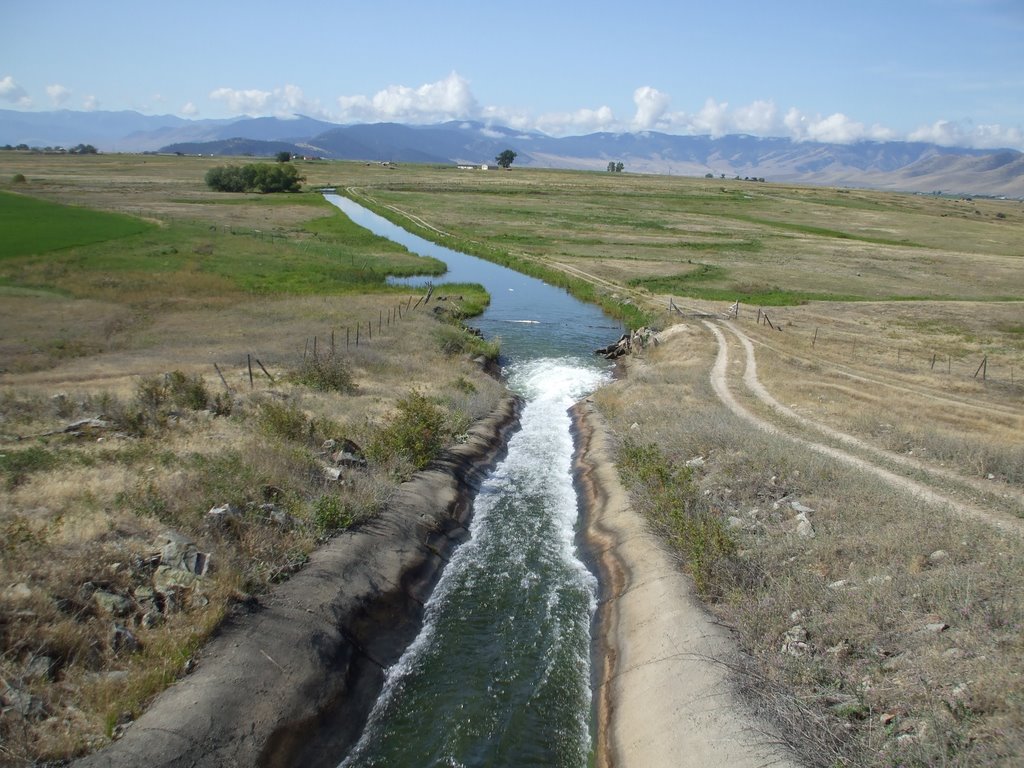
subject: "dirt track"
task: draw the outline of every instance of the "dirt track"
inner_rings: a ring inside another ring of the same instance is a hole
[[[742,405],[733,394],[728,385],[729,355],[729,342],[717,323],[703,321],[718,342],[718,353],[710,375],[715,393],[729,410],[757,428],[800,444],[817,452],[874,475],[900,490],[908,492],[929,503],[949,509],[954,513],[981,521],[1018,536],[1024,535],[1024,520],[989,510],[963,500],[957,495],[941,493],[928,485],[883,466],[883,462],[917,474],[924,473],[980,490],[980,482],[875,447],[853,436],[806,418],[778,402],[758,380],[756,357],[751,339],[732,323],[722,323],[745,349],[744,384],[752,395],[767,406],[779,417],[772,420],[761,417]],[[859,455],[799,434],[800,430],[810,430],[827,439],[839,442],[857,451]],[[1019,502],[1021,494],[1013,492]]]

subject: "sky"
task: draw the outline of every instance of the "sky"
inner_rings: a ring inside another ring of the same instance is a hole
[[[376,122],[432,123],[453,120],[478,120],[557,136],[646,130],[719,136],[734,133],[847,143],[863,140],[919,140],[958,146],[1024,149],[1024,0],[589,0],[524,0],[506,4],[475,0],[394,0],[275,2],[108,0],[5,0],[0,42],[0,108],[20,110],[128,110],[193,118],[305,115],[339,123]]]

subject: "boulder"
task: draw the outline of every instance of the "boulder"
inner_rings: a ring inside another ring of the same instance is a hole
[[[96,590],[93,594],[93,600],[102,612],[112,616],[117,616],[122,617],[128,615],[132,608],[132,601],[126,596],[102,590]]]

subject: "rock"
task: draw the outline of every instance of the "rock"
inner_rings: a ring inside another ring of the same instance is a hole
[[[221,526],[226,525],[228,521],[237,519],[241,517],[241,511],[231,503],[212,507],[207,513],[207,519],[216,525]]]
[[[809,646],[807,642],[808,635],[805,629],[802,625],[797,624],[789,629],[784,636],[780,653],[787,654],[796,657],[803,656],[808,650]]]
[[[800,514],[806,515],[811,514],[815,512],[815,510],[804,505],[798,501],[790,501],[789,503],[791,508],[796,512]]]
[[[46,656],[34,656],[25,669],[25,677],[29,679],[35,679],[52,680],[55,666],[55,661],[52,657]]]
[[[98,417],[94,418],[88,418],[80,420],[66,426],[63,431],[70,434],[79,434],[85,432],[91,432],[111,429],[113,425],[108,421]]]
[[[210,567],[210,554],[199,552],[195,544],[188,537],[173,531],[167,531],[157,540],[160,547],[160,567],[170,568],[187,572],[199,576],[205,575]]]
[[[321,470],[324,476],[331,482],[338,482],[342,480],[342,471],[339,467],[326,466],[322,466]]]
[[[112,649],[116,652],[124,651],[130,653],[137,651],[140,648],[140,644],[132,632],[128,628],[114,623],[111,635],[110,642]]]
[[[287,530],[295,526],[295,519],[288,513],[278,508],[275,507],[269,511],[269,519],[274,525]]]
[[[103,590],[98,590],[93,593],[93,599],[101,611],[109,615],[122,617],[127,615],[131,611],[132,605],[132,601],[125,596],[113,593]]]
[[[4,596],[8,601],[19,603],[27,601],[32,598],[32,590],[27,583],[20,582],[12,585],[4,591]]]
[[[630,426],[630,430],[639,430],[640,426],[637,422],[633,422]]]
[[[368,463],[359,445],[348,439],[343,439],[341,448],[330,456],[332,462],[337,466],[361,468],[366,468]]]
[[[828,589],[839,590],[846,589],[849,585],[849,581],[845,579],[841,579],[828,584]]]
[[[883,726],[887,726],[893,722],[897,717],[896,713],[887,712],[880,715],[879,720]]]
[[[790,616],[790,620],[795,624],[799,624],[802,622],[803,616],[802,610],[798,609],[791,612]]]
[[[41,720],[48,714],[44,703],[41,699],[25,691],[8,686],[0,696],[0,701],[5,709],[9,708],[25,719],[30,720]]]
[[[939,549],[934,551],[928,555],[927,560],[930,565],[939,565],[948,559],[948,553],[944,550]]]
[[[946,631],[949,627],[948,623],[942,622],[934,622],[926,625],[924,629],[928,632],[937,634]]]
[[[697,456],[688,460],[684,464],[685,466],[691,468],[700,468],[704,466],[706,462],[705,458],[701,456]]]
[[[159,611],[154,609],[145,612],[140,619],[140,624],[143,628],[148,629],[158,626],[164,622],[164,616]]]
[[[807,517],[805,513],[801,512],[796,518],[797,522],[796,532],[799,536],[807,538],[814,538],[816,534],[810,521]]]
[[[740,529],[744,527],[744,522],[741,518],[734,516],[728,516],[726,523],[728,529]]]

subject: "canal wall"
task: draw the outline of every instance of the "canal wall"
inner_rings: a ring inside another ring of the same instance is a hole
[[[205,768],[236,766],[335,768],[359,735],[383,683],[385,673],[419,632],[425,604],[453,550],[467,538],[473,499],[484,477],[503,455],[509,435],[517,428],[522,399],[509,395],[490,416],[471,428],[467,439],[402,485],[380,516],[336,538],[315,552],[307,566],[245,613],[230,616],[199,654],[195,670],[162,693],[117,743],[74,763],[80,768],[178,767]]]

